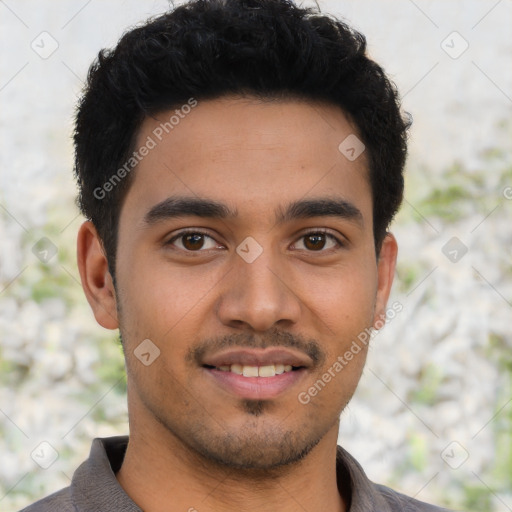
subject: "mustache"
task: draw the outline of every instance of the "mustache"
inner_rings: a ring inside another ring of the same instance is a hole
[[[319,342],[314,339],[307,339],[299,334],[293,334],[284,331],[274,330],[262,335],[257,335],[242,333],[230,334],[218,337],[210,338],[202,341],[196,346],[188,350],[186,358],[188,362],[198,365],[201,365],[206,353],[211,353],[232,347],[243,348],[253,348],[264,349],[270,347],[292,348],[301,351],[310,357],[315,368],[325,362],[326,356]]]

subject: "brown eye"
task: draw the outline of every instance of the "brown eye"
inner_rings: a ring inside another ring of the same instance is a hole
[[[325,239],[325,235],[321,234],[312,234],[304,237],[305,241],[304,245],[309,249],[312,250],[318,250],[322,249],[325,245],[326,240]]]
[[[204,238],[202,234],[186,234],[181,237],[183,246],[188,250],[196,250],[201,249],[204,244]]]
[[[171,245],[188,252],[200,252],[205,249],[214,249],[217,245],[214,239],[209,235],[200,231],[189,231],[179,233],[166,243],[167,245]]]
[[[336,237],[329,233],[320,231],[318,232],[313,232],[307,233],[300,238],[300,240],[303,240],[303,245],[305,249],[309,252],[327,252],[332,249],[343,247],[344,244]],[[302,249],[299,245],[298,249]]]

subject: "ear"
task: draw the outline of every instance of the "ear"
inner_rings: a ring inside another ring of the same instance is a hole
[[[377,330],[384,326],[386,319],[386,307],[394,277],[398,248],[395,237],[391,233],[387,233],[382,244],[377,264],[378,266],[377,270],[378,284],[376,299],[376,304],[374,313],[373,326]]]
[[[92,309],[97,322],[102,326],[108,329],[115,329],[119,326],[118,322],[115,291],[111,274],[108,269],[108,263],[101,240],[92,222],[87,221],[82,224],[78,233],[77,246],[77,252],[78,266],[83,289],[87,299]]]

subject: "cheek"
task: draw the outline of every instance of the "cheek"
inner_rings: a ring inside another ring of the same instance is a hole
[[[366,269],[353,266],[334,270],[323,276],[317,275],[311,279],[316,285],[310,288],[311,292],[303,295],[312,309],[318,313],[329,327],[335,332],[353,331],[363,329],[372,324],[377,287],[376,282],[376,271],[371,268]]]
[[[181,333],[191,321],[198,310],[201,303],[215,287],[221,277],[214,267],[202,265],[187,267],[180,267],[170,263],[160,256],[138,254],[135,250],[131,258],[124,261],[122,278],[123,314],[124,324],[129,323],[140,334],[147,336],[151,334],[157,338],[167,338],[172,331],[178,327]],[[137,269],[136,273],[129,269]]]

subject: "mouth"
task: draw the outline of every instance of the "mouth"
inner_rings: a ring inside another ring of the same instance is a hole
[[[302,366],[293,366],[289,364],[284,364],[278,363],[259,366],[238,364],[236,363],[229,365],[223,365],[219,366],[203,365],[203,367],[212,370],[217,370],[223,372],[228,372],[245,377],[254,377],[267,378],[282,374],[286,372],[297,371],[305,367]]]
[[[271,399],[290,391],[298,382],[304,378],[309,369],[313,366],[312,361],[308,356],[298,351],[281,348],[271,348],[269,349],[241,349],[231,350],[205,357],[201,366],[208,377],[216,386],[220,386],[223,390],[237,397],[247,399]]]

